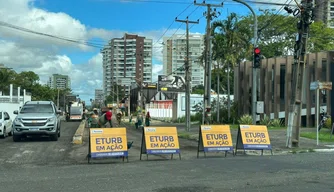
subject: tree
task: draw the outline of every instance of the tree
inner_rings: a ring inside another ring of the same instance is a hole
[[[9,85],[14,81],[17,74],[16,73],[14,70],[7,68],[1,68],[0,71],[0,91],[1,91],[8,94],[9,92]]]
[[[308,44],[308,48],[309,52],[316,52],[333,50],[334,48],[334,29],[327,27],[327,25],[322,22],[314,22],[310,27],[310,38]]]

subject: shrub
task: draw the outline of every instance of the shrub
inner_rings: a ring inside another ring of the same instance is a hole
[[[272,124],[272,122],[270,118],[268,117],[270,116],[264,116],[264,118],[260,120],[260,125],[262,125],[271,126]]]
[[[251,116],[247,114],[245,115],[244,115],[241,117],[240,118],[238,121],[239,124],[252,125],[253,123],[253,121],[252,116]]]
[[[325,128],[331,129],[332,125],[332,123],[331,118],[329,118],[325,121],[324,125],[324,129]]]
[[[283,121],[280,119],[276,119],[272,120],[271,126],[276,127],[282,127],[283,125]]]

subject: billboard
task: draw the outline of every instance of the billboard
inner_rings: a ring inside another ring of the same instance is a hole
[[[185,92],[186,88],[186,84],[185,80],[182,76],[172,75],[166,76],[168,75],[159,75],[158,78],[158,83],[157,87],[158,91],[165,92],[170,92],[174,93],[181,92]]]

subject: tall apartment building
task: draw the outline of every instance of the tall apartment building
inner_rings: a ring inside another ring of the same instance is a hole
[[[165,75],[169,75],[173,73],[173,74],[178,75],[185,77],[185,70],[177,70],[180,68],[184,67],[186,56],[186,39],[185,35],[174,35],[171,37],[164,37],[163,39],[164,43],[163,48],[163,71]],[[189,53],[190,61],[191,87],[194,87],[198,85],[204,85],[204,68],[201,64],[199,58],[201,56],[204,49],[204,36],[202,35],[193,34],[189,36]]]
[[[152,82],[152,39],[148,39],[144,37],[136,35],[128,34],[124,34],[122,38],[113,38],[105,48],[101,50],[103,57],[103,89],[106,96],[113,94],[112,92],[115,92],[116,88],[117,87],[113,85],[121,85],[125,94],[128,94],[129,87],[133,84],[141,84],[144,82]]]
[[[66,75],[57,74],[53,74],[49,79],[47,83],[48,86],[54,89],[67,89],[65,88],[71,89],[71,84],[70,77]]]
[[[334,28],[334,0],[316,0],[315,3],[315,20],[318,21],[322,21],[328,25],[328,27]]]

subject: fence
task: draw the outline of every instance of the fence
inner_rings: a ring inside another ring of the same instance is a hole
[[[153,118],[160,119],[171,119],[172,117],[172,105],[166,106],[166,104],[165,103],[157,104],[149,103],[151,104],[146,104],[146,111],[150,112],[150,116]]]

